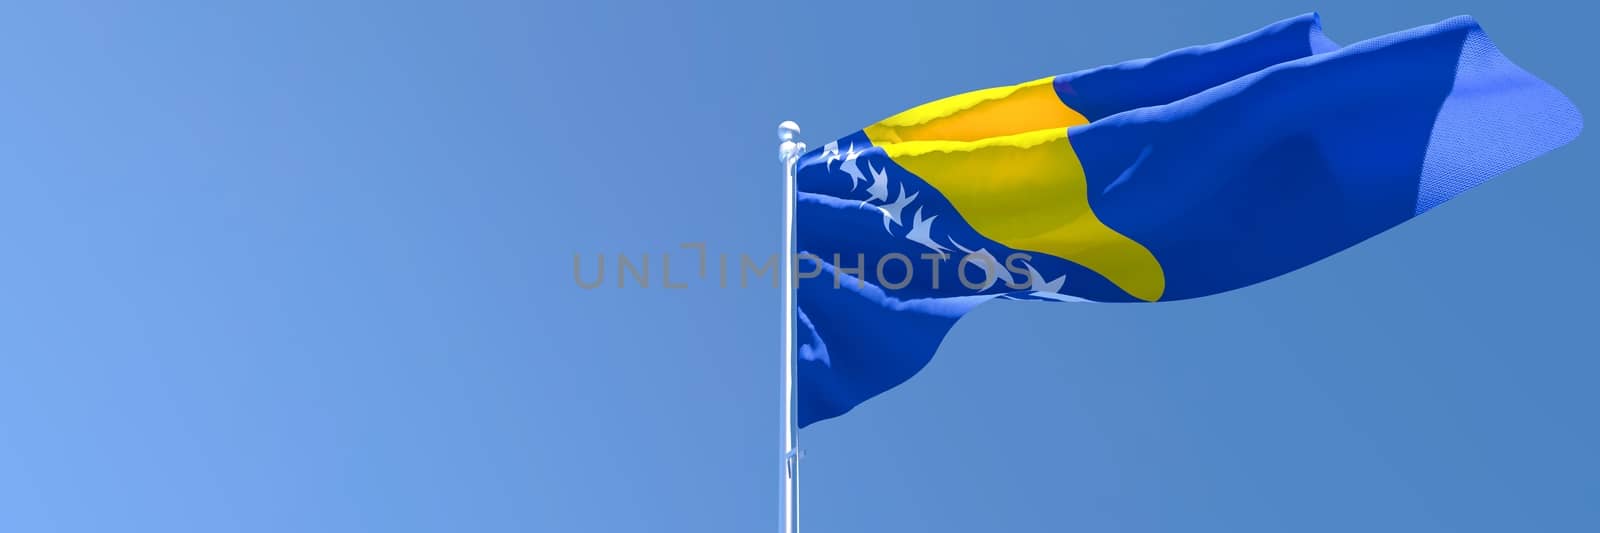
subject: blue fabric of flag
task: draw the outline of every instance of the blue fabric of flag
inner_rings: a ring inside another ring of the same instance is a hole
[[[1046,80],[1065,111],[1045,129],[1010,132],[999,126],[1022,105],[1037,106],[1038,83],[980,92],[893,117],[805,154],[797,167],[798,303],[799,309],[798,412],[801,427],[839,415],[908,379],[926,365],[953,324],[973,307],[991,300],[1150,302],[1202,297],[1258,283],[1314,263],[1412,218],[1500,173],[1573,140],[1582,128],[1581,114],[1560,92],[1505,59],[1472,18],[1459,17],[1340,48],[1324,37],[1315,14],[1284,21],[1229,41]],[[1037,128],[1042,123],[1022,119],[1018,128]],[[1005,134],[975,139],[970,131]]]

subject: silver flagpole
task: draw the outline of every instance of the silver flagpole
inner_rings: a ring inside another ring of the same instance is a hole
[[[782,386],[782,418],[781,473],[783,504],[783,533],[797,533],[799,529],[799,466],[800,458],[794,406],[795,394],[795,291],[793,274],[795,245],[796,168],[799,157],[805,150],[805,144],[798,140],[800,128],[794,121],[784,121],[777,127],[780,142],[779,155],[785,167],[784,210],[784,247],[781,257],[782,262],[781,275],[783,313]]]

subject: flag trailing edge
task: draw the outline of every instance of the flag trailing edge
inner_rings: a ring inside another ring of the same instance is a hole
[[[817,274],[798,283],[798,410],[800,427],[840,414],[909,378],[926,364],[951,326],[968,310],[990,299],[1117,302],[1168,301],[1211,295],[1263,281],[1308,265],[1414,217],[1514,166],[1573,140],[1583,126],[1580,113],[1560,92],[1508,61],[1471,17],[1458,17],[1339,48],[1322,34],[1320,19],[1312,13],[1283,21],[1229,41],[1179,50],[1158,57],[958,95],[910,109],[808,153],[798,163],[797,232],[800,270]]]

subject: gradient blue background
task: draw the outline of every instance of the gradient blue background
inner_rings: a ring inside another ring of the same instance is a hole
[[[672,254],[681,281],[695,257],[677,243],[703,240],[713,254],[776,253],[781,185],[772,129],[781,119],[799,120],[813,146],[926,99],[1217,41],[1304,11],[1321,10],[1329,35],[1343,44],[1463,13],[1475,14],[1508,55],[1591,111],[1600,91],[1589,47],[1596,7],[1572,2],[1122,2],[492,3],[34,3],[8,5],[0,29],[0,531],[769,531],[777,527],[778,290],[724,288],[691,278],[688,290],[576,288],[572,254]],[[924,373],[845,417],[805,430],[804,515],[806,531],[1262,531],[1600,531],[1600,361],[1595,354],[1597,154],[1593,133],[1366,244],[1278,280],[1206,300],[1157,305],[988,304],[961,321]]]

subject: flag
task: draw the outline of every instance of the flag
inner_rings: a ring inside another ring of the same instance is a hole
[[[1157,302],[1202,297],[1246,286],[1301,268],[1404,222],[1498,174],[1573,140],[1581,129],[1581,115],[1561,93],[1507,60],[1471,17],[1459,17],[1341,47],[1323,36],[1319,19],[1313,14],[1289,19],[1229,41],[1178,50],[1161,56],[954,96],[912,108],[804,154],[797,163],[797,407],[800,427],[841,414],[903,382],[925,366],[952,325],[973,307],[993,299],[1092,302]]]

